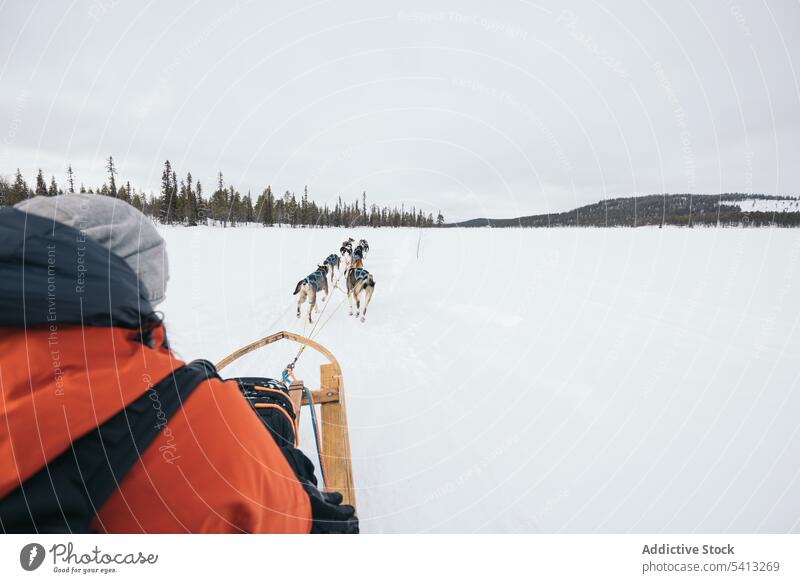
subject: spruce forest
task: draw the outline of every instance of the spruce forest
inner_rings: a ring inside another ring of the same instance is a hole
[[[65,184],[61,187],[53,176],[47,181],[39,169],[34,186],[30,188],[18,168],[12,182],[0,176],[0,206],[12,206],[23,200],[35,196],[58,196],[76,192],[106,195],[128,202],[148,216],[161,223],[191,226],[211,224],[229,227],[250,223],[260,223],[267,226],[274,225],[330,227],[368,226],[375,227],[430,227],[444,225],[444,218],[440,211],[435,219],[433,214],[414,208],[368,205],[366,192],[352,202],[343,201],[340,195],[334,205],[320,204],[310,199],[307,186],[299,197],[293,192],[287,191],[277,196],[268,185],[254,202],[251,193],[242,194],[232,185],[226,184],[223,173],[219,171],[213,192],[206,194],[203,185],[189,172],[181,178],[169,161],[165,161],[162,173],[160,193],[156,195],[135,190],[128,181],[123,183],[118,178],[118,172],[112,156],[106,160],[107,180],[100,187],[88,188],[77,180],[71,164],[67,167]]]

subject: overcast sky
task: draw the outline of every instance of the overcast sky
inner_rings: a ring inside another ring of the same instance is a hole
[[[606,197],[661,192],[800,194],[800,5],[797,1],[607,2],[427,2],[323,1],[161,2],[0,0],[0,174],[11,175],[18,166],[31,184],[38,168],[63,183],[68,162],[88,187],[104,182],[104,158],[113,154],[123,178],[139,189],[158,190],[163,161],[169,158],[182,176],[190,169],[210,193],[217,169],[242,192],[260,193],[268,183],[278,192],[308,188],[315,200],[359,196],[364,189],[372,202],[416,205],[435,212],[440,207],[449,221],[479,216],[508,217],[570,208]]]

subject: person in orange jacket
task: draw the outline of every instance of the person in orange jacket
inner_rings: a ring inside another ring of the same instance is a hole
[[[148,218],[127,203],[101,195],[73,194],[55,197],[36,197],[0,211],[0,528],[3,532],[74,533],[260,533],[359,532],[353,507],[341,504],[341,495],[317,490],[312,464],[292,443],[291,435],[281,439],[268,418],[258,415],[245,389],[245,382],[221,379],[209,361],[182,362],[170,351],[164,326],[154,308],[164,297],[168,275],[165,244]]]

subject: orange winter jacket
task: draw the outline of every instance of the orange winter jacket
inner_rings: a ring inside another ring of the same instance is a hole
[[[212,379],[200,383],[98,512],[92,525],[96,531],[114,533],[246,532],[267,533],[307,533],[312,526],[309,499],[276,444],[240,393],[235,382]],[[183,364],[162,346],[163,327],[154,332],[155,349],[137,342],[133,331],[116,328],[70,326],[53,331],[0,329],[0,498],[9,493],[69,447],[73,441],[98,426],[143,394],[149,386]]]
[[[65,481],[84,509],[86,530],[113,533],[308,533],[312,528],[311,500],[280,448],[233,381],[222,381],[208,364],[212,374],[192,382],[184,400],[173,396],[174,412],[164,424],[141,423],[154,437],[142,452],[135,448],[124,471],[114,476],[106,496],[82,499],[87,484],[106,483],[89,475],[59,471],[60,464],[84,444],[115,420],[125,421],[135,405],[150,415],[157,414],[158,400],[148,401],[154,385],[162,385],[188,368],[169,351],[163,327],[155,316],[139,281],[125,261],[72,228],[11,209],[0,209],[0,531],[12,530],[7,516],[19,517],[23,530],[65,532],[46,500],[55,500],[64,515],[63,497],[37,485]],[[106,462],[125,435],[120,432],[104,435],[101,448],[89,449],[82,461]],[[83,499],[103,501],[101,506],[83,503]],[[37,506],[46,508],[33,519]]]

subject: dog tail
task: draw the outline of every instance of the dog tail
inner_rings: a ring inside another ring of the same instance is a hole
[[[304,280],[300,280],[297,284],[295,290],[294,289],[293,295],[297,295],[298,294],[301,287],[304,282]]]

